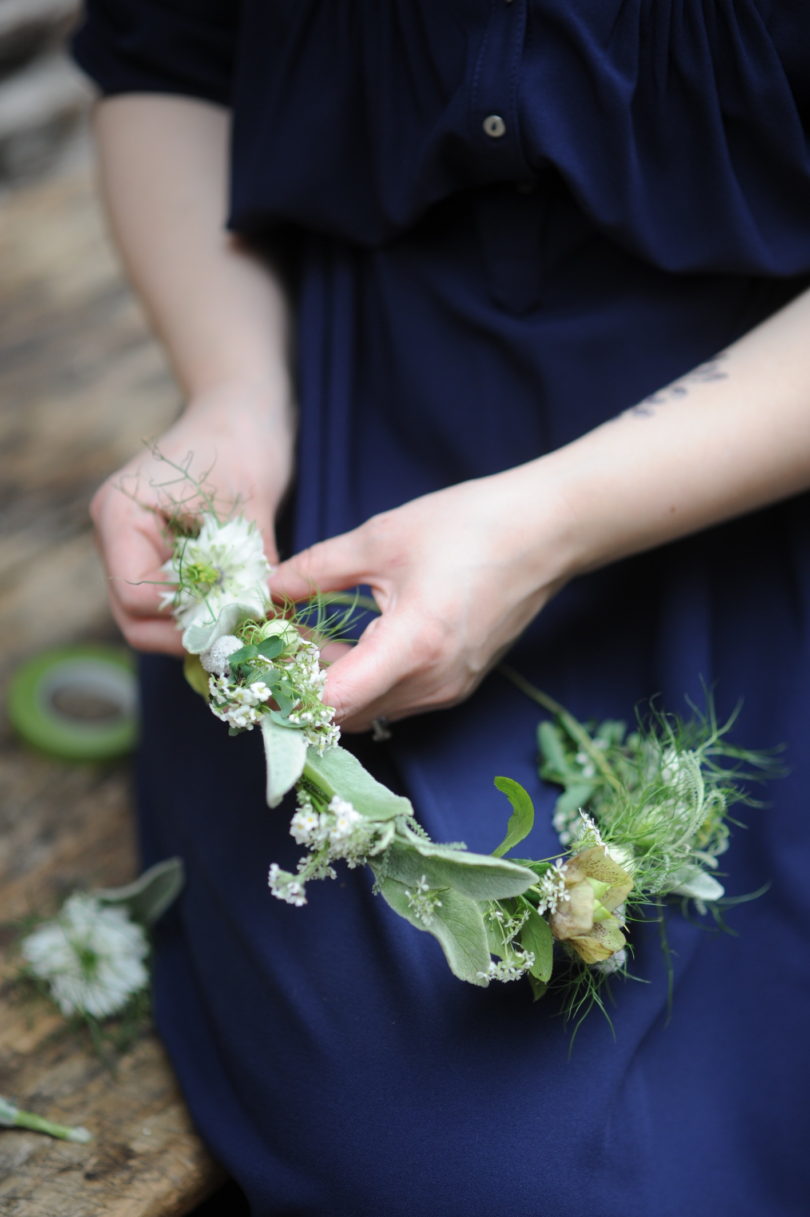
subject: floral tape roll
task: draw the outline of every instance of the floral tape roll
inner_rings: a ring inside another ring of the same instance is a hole
[[[133,749],[137,731],[137,695],[132,657],[122,648],[98,645],[75,645],[47,651],[24,663],[13,675],[8,694],[9,718],[22,738],[45,753],[58,758],[79,761],[100,761],[120,756]]]

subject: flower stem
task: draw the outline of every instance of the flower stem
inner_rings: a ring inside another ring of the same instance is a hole
[[[621,782],[614,773],[600,749],[595,746],[591,738],[582,726],[563,706],[550,696],[534,686],[519,673],[508,665],[500,664],[498,670],[521,691],[558,719],[561,724],[589,757],[615,791],[621,793],[623,788]]]
[[[92,1139],[92,1135],[86,1128],[78,1126],[67,1126],[48,1120],[33,1113],[21,1109],[4,1098],[0,1097],[0,1126],[11,1127],[18,1127],[48,1135],[55,1138],[74,1142],[85,1143]]]

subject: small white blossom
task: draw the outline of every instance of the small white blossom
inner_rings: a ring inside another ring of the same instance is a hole
[[[291,834],[297,843],[301,845],[317,845],[321,843],[323,835],[321,817],[310,807],[298,809],[291,818],[290,827]]]
[[[406,889],[405,894],[409,907],[415,919],[425,926],[430,926],[434,918],[436,909],[442,907],[439,890],[431,889],[426,876],[422,875],[415,885],[414,889]]]
[[[329,833],[329,841],[336,846],[341,846],[350,841],[356,834],[357,828],[364,823],[363,818],[350,803],[338,796],[334,796],[328,807],[334,818]]]
[[[488,970],[476,973],[479,979],[490,981],[495,980],[503,982],[510,982],[518,980],[528,972],[535,964],[535,955],[531,952],[524,952],[515,950],[510,957],[501,961],[490,960]]]
[[[570,896],[565,887],[565,881],[563,872],[564,864],[562,860],[558,858],[553,867],[548,869],[539,881],[538,885],[540,896],[536,910],[542,915],[547,913],[553,915],[557,910],[561,902],[570,900]]]
[[[304,884],[292,874],[281,869],[276,863],[271,863],[268,874],[268,884],[274,897],[301,908],[307,903]]]
[[[134,994],[146,987],[148,976],[145,961],[149,948],[143,928],[131,920],[123,908],[104,905],[91,896],[76,894],[68,899],[57,917],[36,929],[23,940],[21,951],[33,974],[48,983],[52,995],[63,1015],[82,1014],[103,1018],[119,1012]]]

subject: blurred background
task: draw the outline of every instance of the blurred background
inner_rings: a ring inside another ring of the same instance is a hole
[[[118,1061],[114,1079],[90,1046],[46,1002],[30,1002],[19,992],[17,941],[21,919],[51,914],[70,890],[126,883],[137,871],[130,813],[130,755],[104,760],[65,760],[22,739],[8,708],[20,696],[20,674],[39,664],[53,665],[53,649],[120,644],[106,605],[104,580],[94,549],[87,508],[95,488],[144,442],[159,435],[176,410],[176,391],[115,261],[96,196],[89,126],[92,93],[71,63],[65,47],[79,7],[73,0],[0,0],[0,960],[0,1094],[52,1118],[89,1125],[95,1136],[90,1147],[71,1145],[14,1129],[0,1132],[0,1211],[12,1217],[74,1217],[78,1213],[149,1217],[186,1213],[215,1187],[220,1177],[194,1136],[159,1047],[147,1033]],[[104,696],[63,688],[60,708],[80,723],[104,726]],[[51,709],[27,678],[22,697],[36,715]]]
[[[0,837],[3,913],[15,916],[42,900],[43,876],[39,868],[57,833],[62,837],[54,882],[60,889],[97,881],[111,882],[134,863],[123,847],[109,857],[81,846],[87,817],[103,836],[101,808],[107,808],[114,837],[127,835],[128,768],[126,761],[110,765],[68,764],[30,750],[13,731],[8,716],[9,680],[22,663],[56,646],[118,640],[106,607],[104,580],[94,552],[87,510],[94,489],[147,439],[157,436],[175,409],[175,394],[158,351],[119,272],[95,194],[89,121],[92,93],[71,62],[65,48],[80,6],[72,0],[0,0],[0,521]]]

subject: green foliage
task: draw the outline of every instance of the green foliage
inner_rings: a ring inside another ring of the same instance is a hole
[[[408,894],[410,890],[405,882],[387,875],[378,878],[377,886],[384,899],[397,913],[417,928],[431,933],[440,944],[451,972],[460,979],[479,986],[486,986],[490,955],[481,907],[477,900],[451,888],[440,890],[440,902],[427,924],[414,913]],[[377,866],[372,863],[372,869],[376,872]]]
[[[515,847],[529,835],[534,823],[534,806],[529,794],[518,782],[506,777],[495,777],[494,782],[497,789],[506,795],[512,805],[513,811],[507,825],[507,832],[505,838],[493,852],[493,857],[501,857]]]

